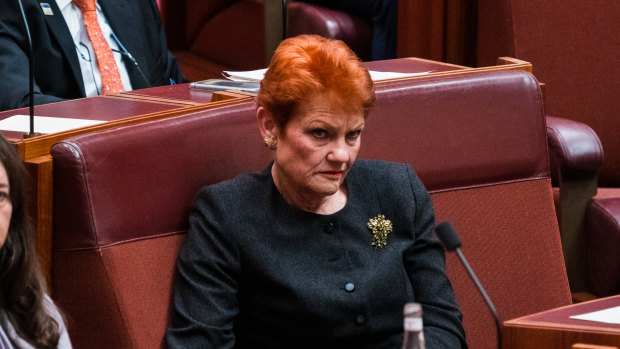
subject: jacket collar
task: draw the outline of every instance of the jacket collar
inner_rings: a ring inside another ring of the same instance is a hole
[[[43,16],[51,34],[55,37],[60,46],[62,52],[69,64],[71,69],[72,77],[78,85],[82,93],[82,96],[85,96],[84,85],[74,43],[71,39],[71,34],[69,30],[59,7],[57,1],[50,1],[46,3],[49,4],[52,11],[52,15],[43,15]],[[58,1],[64,5],[63,1],[72,1],[70,0],[60,0]],[[39,11],[43,11],[41,7]]]

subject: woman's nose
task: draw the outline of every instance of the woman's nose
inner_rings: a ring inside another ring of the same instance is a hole
[[[327,158],[329,161],[338,162],[347,162],[349,159],[349,153],[348,151],[346,142],[342,141],[338,141],[333,143],[333,145],[328,154]]]

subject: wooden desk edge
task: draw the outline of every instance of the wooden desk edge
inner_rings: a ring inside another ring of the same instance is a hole
[[[597,326],[595,325],[590,326],[588,325],[573,325],[558,323],[542,321],[538,322],[530,321],[518,321],[508,320],[503,323],[503,328],[515,328],[526,327],[534,329],[549,330],[583,331],[594,333],[607,334],[620,335],[620,330],[615,328]],[[602,325],[605,325],[605,323],[598,323]]]
[[[48,155],[52,146],[59,141],[70,137],[82,134],[111,128],[119,126],[128,125],[170,117],[202,111],[232,104],[244,101],[251,100],[250,96],[240,96],[236,98],[231,98],[210,103],[190,106],[185,106],[175,109],[128,117],[90,126],[70,130],[62,132],[44,135],[29,139],[17,140],[13,139],[8,141],[19,142],[18,150],[23,159],[27,160],[33,158]]]
[[[608,327],[606,323],[598,322],[591,322],[593,325],[583,324],[579,324],[573,325],[547,321],[542,321],[530,320],[531,316],[536,316],[547,312],[563,310],[564,309],[596,303],[605,300],[617,298],[620,303],[620,295],[616,295],[605,298],[601,298],[575,304],[572,304],[536,313],[523,316],[518,318],[507,320],[503,322],[503,327],[511,327],[526,326],[531,328],[546,329],[559,329],[588,331],[598,333],[613,334],[620,335],[620,329],[616,328]],[[598,311],[596,310],[590,310],[586,312]]]
[[[101,96],[99,97],[108,98],[128,100],[137,100],[148,103],[152,103],[168,105],[181,106],[195,106],[200,105],[205,103],[197,102],[163,97],[147,95],[138,93],[132,93],[122,92],[120,93]]]
[[[437,77],[461,75],[484,72],[511,70],[521,70],[532,73],[532,64],[529,62],[509,57],[500,57],[498,60],[499,65],[474,68],[469,68],[447,63],[444,64],[464,69],[436,72],[432,72],[427,74],[410,77],[406,77],[382,80],[376,82],[376,84],[391,83],[402,81],[407,81],[413,79],[419,79]],[[413,57],[412,59],[422,61],[435,62],[429,60]]]

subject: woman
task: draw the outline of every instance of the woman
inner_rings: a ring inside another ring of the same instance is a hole
[[[17,155],[13,147],[0,136],[0,332],[0,348],[72,348],[59,312],[45,293],[45,283],[40,272],[33,239],[33,233],[27,221],[25,207],[24,181],[25,173],[21,159]]]
[[[400,348],[402,339],[404,303],[413,301],[423,303],[425,334],[428,348],[457,348],[466,346],[460,312],[445,272],[443,248],[433,238],[434,215],[430,197],[410,167],[400,164],[356,159],[366,118],[374,102],[374,88],[368,72],[344,43],[315,36],[300,36],[283,41],[275,53],[257,96],[257,121],[266,145],[273,151],[274,161],[262,173],[248,174],[205,188],[199,192],[191,215],[188,236],[179,256],[174,294],[175,313],[166,337],[169,347],[253,348]]]

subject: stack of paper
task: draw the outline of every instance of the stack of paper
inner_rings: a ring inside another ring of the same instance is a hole
[[[265,69],[261,69],[249,71],[224,71],[223,74],[227,79],[234,81],[256,82],[260,82],[263,78],[267,68],[263,68]]]
[[[620,324],[620,307],[614,307],[602,310],[584,314],[572,316],[569,317],[575,319],[607,323],[612,324]]]
[[[267,69],[261,69],[249,71],[224,71],[224,75],[227,79],[235,81],[258,82],[262,80]],[[373,81],[379,81],[383,80],[407,77],[411,77],[423,75],[430,73],[430,71],[414,73],[383,72],[375,71],[369,71],[370,74]]]
[[[34,116],[35,133],[47,134],[56,133],[97,124],[105,122],[100,120],[91,120],[71,118],[48,117],[44,116]],[[23,132],[29,132],[30,126],[30,119],[29,115],[14,115],[0,121],[0,130]]]

